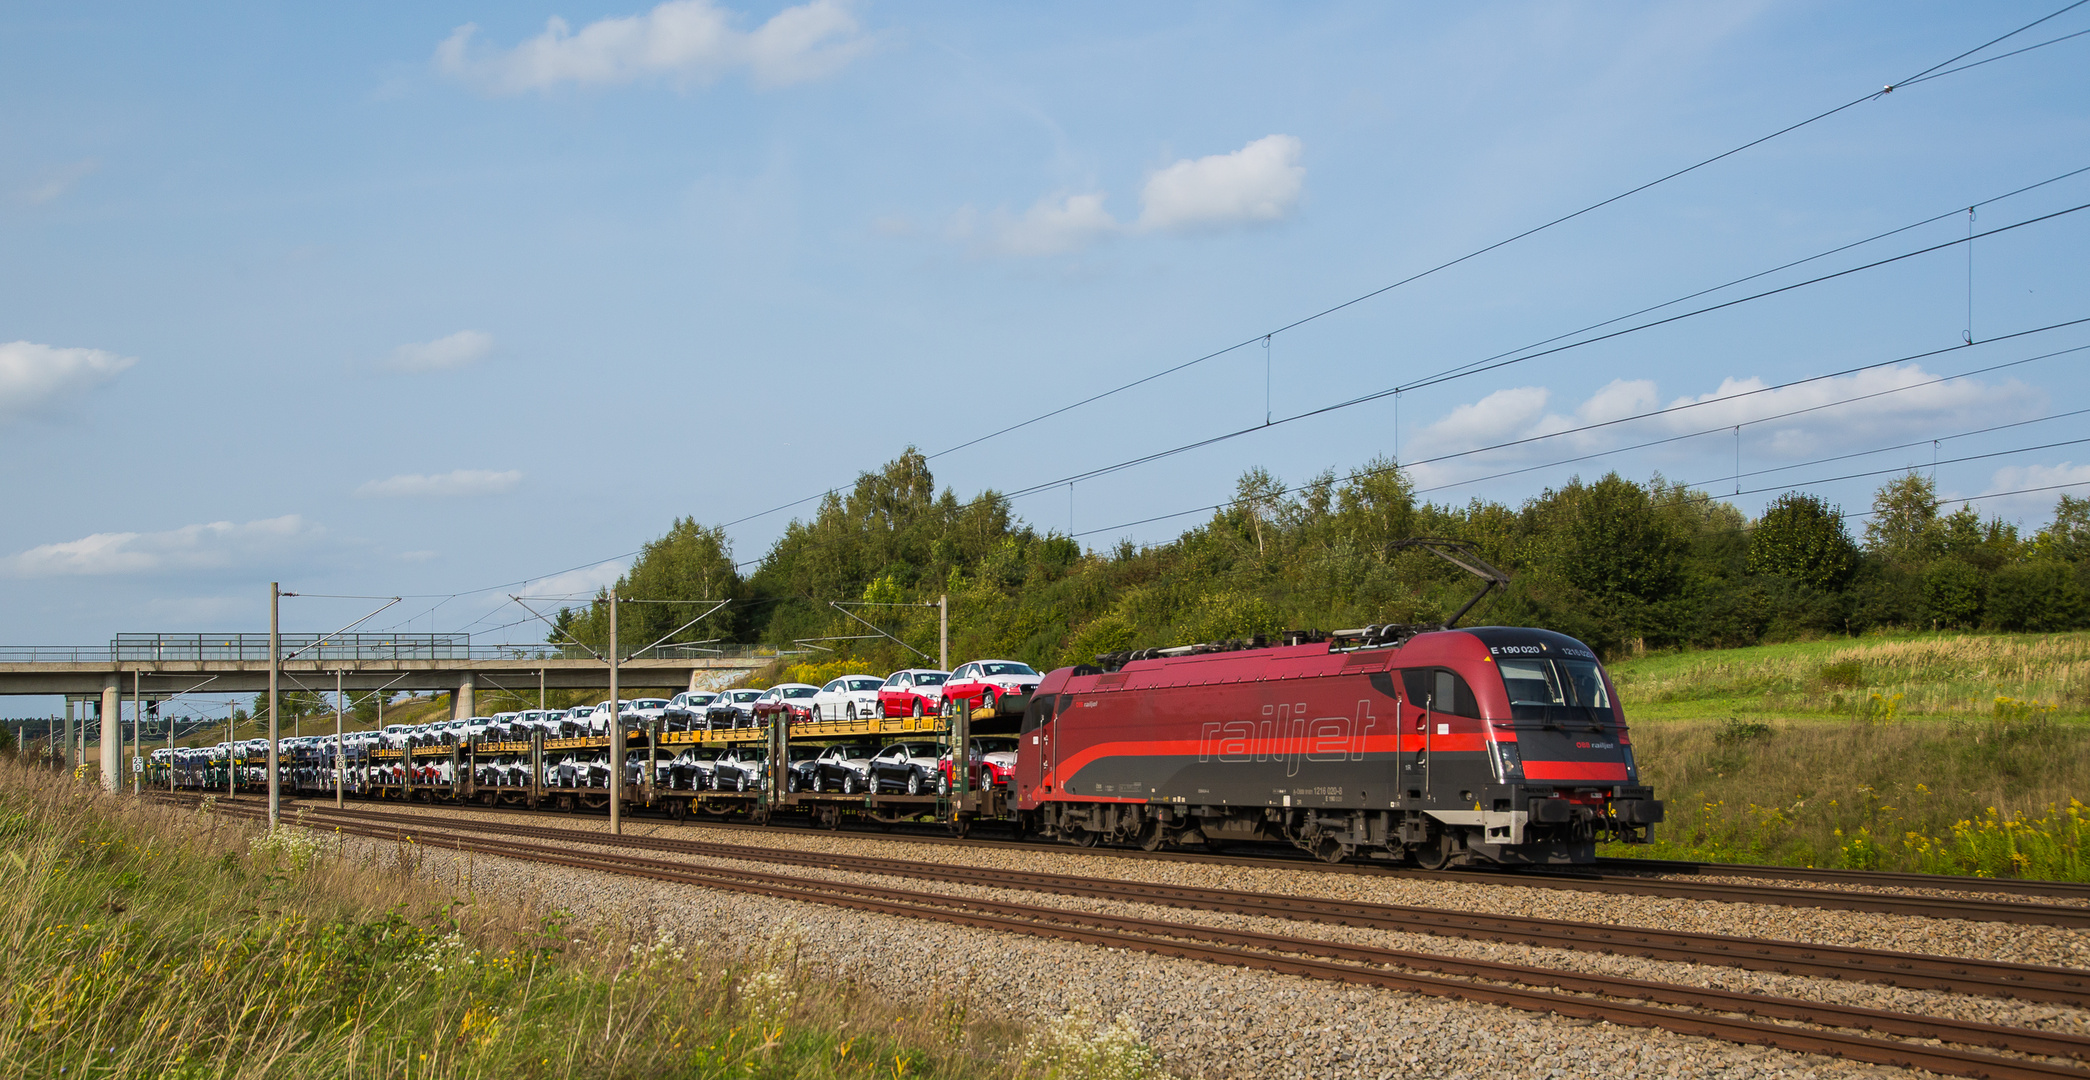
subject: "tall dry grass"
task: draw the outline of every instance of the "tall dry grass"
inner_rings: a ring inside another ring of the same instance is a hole
[[[144,806],[0,758],[0,944],[9,960],[0,1012],[0,1076],[205,1078],[478,1077],[1077,1077],[1089,1071],[1086,1043],[1031,1039],[958,996],[901,1007],[829,978],[784,935],[744,954],[711,954],[640,927],[572,927],[560,918],[451,893],[416,874],[406,852],[382,867],[344,858],[337,840],[296,829],[267,835],[217,814]],[[1122,1051],[1122,1037],[1105,1029],[1094,1045]]]

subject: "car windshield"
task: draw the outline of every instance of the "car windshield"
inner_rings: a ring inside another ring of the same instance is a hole
[[[741,690],[732,692],[731,696],[731,700],[736,703],[744,703],[749,702],[760,696],[762,692],[754,690]]]
[[[864,677],[845,679],[843,688],[850,691],[870,691],[879,689],[882,684],[880,680],[873,678]]]
[[[788,688],[783,691],[783,697],[793,699],[811,697],[818,692],[817,688],[805,686]]]
[[[915,685],[924,686],[942,685],[949,676],[945,673],[936,673],[917,673],[913,678]]]
[[[981,665],[984,674],[989,676],[1004,675],[1021,675],[1034,676],[1038,673],[1026,664],[1014,662],[995,662]]]
[[[644,709],[663,708],[670,704],[664,699],[640,699],[632,703],[632,708]]]
[[[715,699],[718,695],[710,693],[700,693],[690,695],[687,699],[690,704],[695,705],[704,705]]]
[[[973,748],[980,753],[998,753],[1011,752],[1017,749],[1016,741],[1012,739],[1000,738],[981,738],[973,740]]]
[[[802,761],[809,760],[818,756],[819,751],[810,747],[794,747],[790,748],[789,761]]]

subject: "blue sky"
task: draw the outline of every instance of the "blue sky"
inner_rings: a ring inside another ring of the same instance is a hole
[[[422,594],[372,625],[536,639],[492,586],[536,577],[531,593],[586,592],[678,515],[725,523],[850,480],[913,444],[932,452],[1264,333],[1879,89],[2061,7],[2041,3],[1287,5],[609,4],[448,3],[343,6],[10,4],[0,15],[0,247],[0,635],[9,643],[97,644],[120,632],[260,628],[270,579],[305,593]],[[2053,443],[2084,437],[2085,351],[1943,382],[1929,380],[2090,344],[2090,326],[1989,339],[2090,315],[2090,210],[1980,240],[1970,283],[1964,246],[1290,424],[1017,500],[1021,516],[1094,545],[1164,541],[1199,517],[1123,524],[1221,501],[1250,465],[1291,481],[1398,453],[1436,500],[1521,499],[1577,474],[1666,475],[1722,494],[1918,464]],[[1431,277],[1045,422],[934,459],[940,483],[1011,491],[1396,386],[2090,166],[2090,35],[1899,90]],[[1941,465],[1940,488],[1959,497],[2090,479],[2090,443]],[[1700,306],[1966,236],[1963,213],[1700,301]],[[1475,448],[1927,352],[1913,362],[1476,455]],[[2089,172],[1980,209],[1981,231],[2090,203]],[[362,613],[356,601],[300,600],[287,626],[326,630]],[[2085,6],[1973,59],[2090,29]],[[759,558],[789,512],[733,526],[738,557]],[[1853,511],[1885,477],[1807,485]],[[2036,526],[2052,492],[1976,504]],[[1715,427],[1723,431],[1623,453],[1621,447]],[[1736,498],[1754,513],[1776,490]]]

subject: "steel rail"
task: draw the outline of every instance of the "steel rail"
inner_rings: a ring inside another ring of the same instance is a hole
[[[1885,887],[1931,889],[1968,892],[1998,892],[2090,900],[2090,883],[1926,874],[1920,873],[1791,867],[1618,857],[1598,858],[1593,868],[1603,871],[1742,877],[1781,879]]]
[[[1592,923],[1476,913],[1416,905],[1383,904],[923,862],[870,856],[854,856],[499,822],[484,822],[358,809],[342,811],[321,807],[317,814],[398,823],[433,831],[490,833],[567,843],[627,848],[1098,898],[1441,936],[1497,941],[1674,962],[1701,963],[1798,976],[1850,980],[1919,990],[2090,1005],[2090,971],[2066,968]]]
[[[882,838],[918,843],[1032,851],[1044,850],[1097,857],[1289,869],[1516,888],[1530,887],[1609,894],[1866,912],[1893,915],[2090,929],[2090,907],[1992,898],[1977,899],[1732,883],[1655,880],[1642,876],[1536,869],[1430,871],[1358,864],[1331,865],[1302,857],[1254,856],[1082,847],[981,839],[888,834]],[[767,832],[770,826],[706,821],[705,826]],[[494,812],[536,817],[548,812],[505,808]],[[1947,882],[1986,881],[1982,879],[1945,878]],[[1916,887],[1952,888],[1932,883]]]
[[[2090,1073],[2070,1065],[1849,1034],[1850,1029],[2057,1057],[2090,1057],[2090,1039],[2024,1029],[1614,977],[1590,976],[1492,962],[1041,907],[631,857],[471,839],[459,834],[429,847],[851,908],[859,910],[1074,941],[1339,982],[1361,984],[1785,1049],[1988,1080],[2085,1079]],[[409,839],[402,830],[350,823],[335,828],[372,839]],[[1713,1014],[1657,1007],[1640,1001],[1711,1010]],[[1802,1030],[1772,1021],[1825,1025]],[[240,806],[238,816],[257,816]]]

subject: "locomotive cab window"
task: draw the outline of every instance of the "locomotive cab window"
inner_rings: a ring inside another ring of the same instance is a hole
[[[1401,670],[1401,676],[1411,707],[1426,708],[1433,712],[1479,719],[1480,712],[1474,695],[1467,681],[1457,673],[1445,668],[1410,668]]]
[[[1497,663],[1512,705],[1573,706],[1608,709],[1610,705],[1604,682],[1596,664],[1584,661],[1537,658],[1504,658]]]

